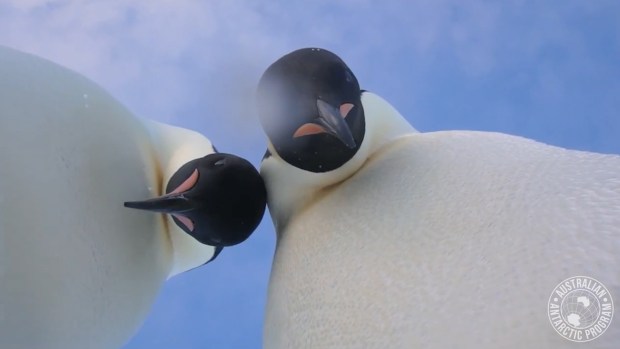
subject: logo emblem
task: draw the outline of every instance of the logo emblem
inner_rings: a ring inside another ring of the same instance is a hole
[[[613,300],[607,288],[597,280],[587,276],[575,276],[567,279],[558,284],[552,292],[548,304],[548,317],[555,331],[566,339],[577,342],[585,342],[593,340],[603,334],[610,325],[613,317]]]

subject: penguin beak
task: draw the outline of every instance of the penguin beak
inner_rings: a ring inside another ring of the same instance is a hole
[[[351,132],[345,120],[341,114],[339,109],[320,99],[317,99],[317,105],[319,116],[315,121],[318,124],[324,128],[327,133],[333,135],[348,147],[352,149],[356,147],[356,144]]]
[[[191,211],[195,208],[193,202],[182,193],[171,193],[163,196],[142,201],[125,202],[123,206],[130,208],[138,209],[171,214],[176,213],[182,213]]]

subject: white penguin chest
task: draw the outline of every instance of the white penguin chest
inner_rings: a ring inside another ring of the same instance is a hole
[[[337,347],[341,348],[486,347],[570,346],[550,327],[545,311],[549,294],[558,282],[569,276],[583,274],[599,278],[610,288],[620,291],[620,242],[620,190],[612,190],[620,169],[619,158],[567,151],[508,136],[476,133],[452,134],[448,132],[415,135],[385,149],[358,173],[292,219],[285,231],[280,233],[270,284],[265,339],[265,348],[285,348]],[[609,330],[608,338],[618,338],[619,332]]]
[[[124,201],[149,195],[148,182],[154,183],[152,159],[148,157],[149,138],[141,123],[99,88],[78,75],[45,61],[6,49],[0,49],[0,70],[4,79],[0,83],[0,252],[0,348],[92,348],[120,346],[134,333],[145,317],[168,272],[171,258],[166,239],[155,216],[139,214],[123,207]]]

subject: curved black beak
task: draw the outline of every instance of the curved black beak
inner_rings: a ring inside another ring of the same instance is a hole
[[[317,106],[319,113],[319,117],[316,119],[316,123],[322,126],[330,134],[336,137],[348,147],[352,149],[356,147],[356,144],[352,134],[345,120],[341,115],[339,109],[320,99],[317,99]]]
[[[182,193],[177,193],[173,194],[170,194],[155,198],[149,199],[142,201],[124,202],[124,207],[165,213],[181,213],[190,211],[195,208],[193,202]]]

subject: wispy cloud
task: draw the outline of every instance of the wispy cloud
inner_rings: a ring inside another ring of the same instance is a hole
[[[182,1],[12,1],[5,3],[0,16],[0,43],[43,56],[80,72],[103,85],[140,114],[160,119],[171,119],[207,90],[217,91],[220,84],[231,85],[232,80],[243,85],[255,84],[255,80],[239,73],[247,70],[253,60],[259,59],[264,51],[278,46],[261,29],[254,10],[237,1],[224,2]]]
[[[618,52],[620,28],[613,14],[620,6],[614,1],[581,2],[568,0],[560,5],[526,1],[509,1],[494,5],[484,1],[423,1],[409,2],[345,1],[337,2],[321,0],[302,6],[295,2],[275,1],[146,1],[11,0],[0,6],[0,43],[43,56],[83,73],[104,86],[139,115],[164,120],[186,119],[188,114],[203,121],[196,126],[208,129],[210,124],[259,140],[253,113],[253,93],[256,82],[265,67],[284,53],[303,46],[321,46],[337,51],[351,64],[366,88],[381,88],[407,114],[418,114],[422,122],[429,111],[419,106],[442,96],[442,78],[475,83],[485,79],[497,79],[497,85],[526,83],[522,88],[532,94],[531,98],[565,98],[579,73],[575,69],[581,67],[596,71],[619,71],[616,63],[592,50],[592,30],[585,24],[607,25],[610,53]],[[498,75],[508,71],[511,75],[499,80]],[[490,101],[490,109],[504,107]],[[618,85],[608,80],[611,89],[618,90]],[[405,87],[410,93],[401,93]]]

